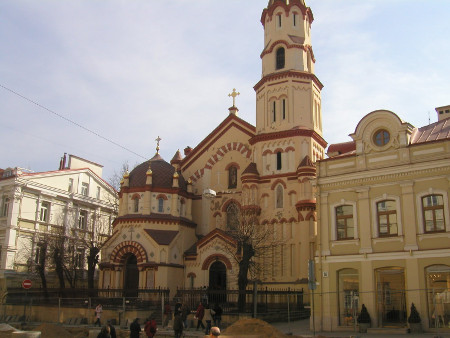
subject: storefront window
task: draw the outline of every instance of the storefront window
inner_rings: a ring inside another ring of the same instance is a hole
[[[339,294],[339,325],[344,326],[350,326],[354,325],[354,321],[358,314],[359,304],[359,275],[357,270],[353,269],[343,269],[338,272]]]
[[[450,324],[450,266],[442,265],[434,265],[427,268],[426,272],[428,295],[429,322],[431,327],[448,327]]]

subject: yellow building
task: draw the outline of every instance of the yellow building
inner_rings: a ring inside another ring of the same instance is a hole
[[[327,154],[329,158],[319,161],[317,178],[318,228],[316,267],[317,291],[315,315],[317,328],[328,331],[353,325],[353,317],[365,303],[372,320],[371,327],[406,327],[411,305],[414,303],[421,317],[424,330],[437,326],[448,326],[450,317],[450,223],[449,209],[450,151],[450,118],[440,118],[438,122],[417,129],[390,111],[380,110],[366,115],[357,125],[350,142],[330,145]]]
[[[261,55],[262,65],[262,77],[254,87],[256,94],[256,127],[239,118],[235,100],[238,93],[232,90],[233,104],[226,114],[225,119],[195,147],[184,149],[184,158],[179,150],[169,163],[156,154],[152,159],[141,164],[125,175],[121,186],[119,216],[115,222],[115,233],[103,249],[99,288],[127,289],[132,295],[140,288],[168,287],[174,292],[177,287],[209,287],[217,289],[236,288],[237,263],[227,248],[236,246],[236,241],[232,234],[241,218],[242,210],[255,210],[258,216],[257,228],[271,234],[272,245],[258,260],[264,268],[252,276],[266,283],[282,283],[286,286],[305,282],[307,277],[307,261],[313,256],[316,224],[315,205],[311,182],[315,175],[315,161],[324,157],[325,142],[322,136],[321,93],[322,85],[314,74],[314,56],[311,44],[310,28],[313,21],[312,11],[300,0],[270,0],[261,17],[265,41]]]

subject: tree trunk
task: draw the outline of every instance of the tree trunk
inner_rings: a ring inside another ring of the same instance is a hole
[[[246,302],[246,290],[248,283],[248,273],[250,265],[251,258],[254,256],[255,252],[253,247],[251,243],[244,242],[242,245],[243,251],[242,258],[239,263],[238,284],[239,291],[238,304],[238,308],[239,312],[245,312]]]
[[[54,248],[53,254],[53,258],[55,266],[55,271],[57,275],[59,282],[60,287],[62,290],[65,289],[65,285],[63,263],[62,254],[60,248]]]
[[[47,247],[48,246],[44,245],[40,248],[38,259],[37,269],[40,277],[41,279],[42,287],[44,291],[44,294],[45,298],[48,298],[48,294],[46,277],[45,272],[47,253]]]
[[[93,292],[94,290],[94,283],[95,269],[98,262],[98,256],[99,250],[96,246],[91,246],[89,249],[89,253],[87,258],[88,264],[88,285],[89,293]],[[92,295],[90,294],[90,296],[94,296]]]

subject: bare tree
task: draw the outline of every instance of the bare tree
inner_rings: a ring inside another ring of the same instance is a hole
[[[246,296],[245,292],[249,282],[249,278],[256,279],[264,268],[261,263],[263,256],[267,256],[268,249],[272,248],[275,242],[272,230],[265,226],[259,224],[259,218],[261,210],[257,205],[246,206],[241,208],[239,218],[239,222],[233,230],[228,231],[236,241],[237,249],[231,245],[226,245],[225,250],[232,256],[239,266],[238,277],[238,287],[239,291],[238,306],[240,312],[245,311],[246,300]]]

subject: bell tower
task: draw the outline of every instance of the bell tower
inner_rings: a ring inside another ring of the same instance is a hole
[[[323,157],[326,144],[322,136],[321,91],[323,86],[314,73],[314,66],[315,60],[311,40],[311,25],[314,19],[311,9],[305,5],[304,0],[270,0],[261,17],[261,22],[264,28],[264,48],[261,54],[262,66],[262,78],[254,87],[256,94],[256,129],[257,135],[252,141],[257,149],[260,140],[277,139],[281,141],[287,138],[296,151],[294,163],[298,165],[307,154],[313,162]]]

